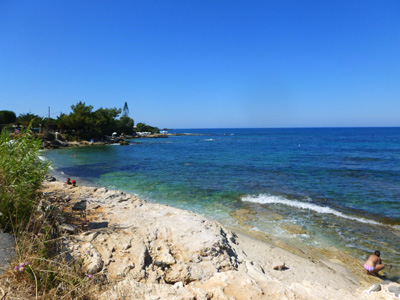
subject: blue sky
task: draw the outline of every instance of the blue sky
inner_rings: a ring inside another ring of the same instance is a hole
[[[0,0],[0,110],[12,110],[18,114],[31,112],[46,117],[50,105],[51,117],[56,118],[61,112],[70,113],[70,106],[80,101],[95,107],[122,108],[126,100],[134,122],[144,122],[153,126],[178,128],[275,127],[400,126],[400,1],[353,1],[349,0],[281,1],[182,1],[72,1],[24,1]]]

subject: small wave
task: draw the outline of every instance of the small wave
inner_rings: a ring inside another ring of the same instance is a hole
[[[211,138],[209,139],[204,139],[204,141],[214,141],[216,140]]]
[[[202,136],[206,134],[198,133],[183,133],[180,135],[191,136]]]
[[[254,231],[261,232],[261,230],[260,229],[256,227],[253,227],[249,230]]]
[[[303,238],[307,238],[306,239],[310,238],[310,235],[308,234],[301,234],[297,235]]]
[[[257,196],[247,196],[242,199],[242,201],[253,202],[263,204],[280,204],[293,207],[299,208],[301,209],[314,211],[321,214],[332,214],[339,217],[360,222],[361,223],[371,224],[376,225],[380,225],[384,226],[384,224],[371,220],[366,219],[364,218],[347,215],[341,212],[326,206],[320,206],[315,204],[302,202],[294,200],[290,200],[280,196],[275,196],[265,194]]]

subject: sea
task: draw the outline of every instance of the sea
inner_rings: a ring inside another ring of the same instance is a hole
[[[328,128],[196,129],[170,130],[168,138],[149,138],[131,139],[128,146],[110,145],[79,147],[44,151],[41,155],[51,162],[51,173],[60,180],[74,179],[81,185],[101,186],[134,194],[152,203],[159,203],[192,211],[218,221],[230,228],[244,228],[248,231],[265,233],[283,240],[290,245],[305,245],[316,248],[336,248],[360,259],[364,259],[375,250],[380,250],[382,259],[393,267],[386,272],[389,279],[399,281],[400,270],[400,128]]]

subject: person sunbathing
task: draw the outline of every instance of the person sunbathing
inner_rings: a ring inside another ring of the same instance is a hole
[[[382,262],[381,258],[380,257],[380,251],[375,251],[374,254],[370,255],[370,256],[364,264],[364,268],[366,269],[368,275],[377,276],[379,271],[385,268],[385,266]]]

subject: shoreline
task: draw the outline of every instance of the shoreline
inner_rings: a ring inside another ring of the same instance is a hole
[[[118,144],[123,146],[132,143],[126,140],[130,140],[138,139],[161,138],[169,138],[167,137],[174,134],[153,134],[151,135],[140,135],[117,137],[106,137],[100,141],[99,140],[93,141],[84,140],[78,141],[68,141],[62,138],[60,139],[55,138],[49,140],[42,138],[43,142],[42,145],[42,149],[47,149],[72,148],[77,147],[92,146],[111,145]]]
[[[230,230],[273,245],[284,249],[292,253],[309,259],[324,260],[330,260],[337,261],[344,265],[348,265],[352,273],[369,283],[371,282],[371,277],[364,274],[363,263],[365,259],[346,249],[340,248],[336,245],[314,246],[298,239],[294,240],[289,237],[279,237],[273,234],[258,230],[248,224],[246,215],[251,212],[244,209],[239,209],[233,213],[232,218],[238,223],[235,225],[229,224],[223,220],[215,219],[207,215],[204,216],[212,221],[220,223],[226,228]],[[293,224],[282,227],[288,234],[301,234],[305,232],[303,227]],[[384,272],[386,279],[391,280],[395,282],[400,283],[397,273],[393,275],[393,268],[391,269],[385,269]],[[82,183],[83,186],[95,188],[103,188],[104,186],[87,181],[82,178],[77,177],[78,183]],[[53,171],[51,175],[65,181],[69,176]],[[384,258],[384,262],[394,266],[389,260]],[[147,198],[148,203],[158,203]],[[191,211],[190,209],[180,207],[179,209]],[[106,189],[115,190],[113,187],[105,187]],[[159,204],[168,206],[170,204]],[[196,213],[202,215],[201,211]],[[311,253],[311,255],[307,255],[304,253]],[[122,191],[129,194],[129,191]],[[369,252],[364,252],[366,256]],[[134,194],[140,198],[140,195]]]
[[[69,195],[71,205],[80,199],[88,199],[88,217],[90,230],[70,237],[68,247],[75,258],[79,257],[89,249],[95,253],[96,260],[88,262],[88,268],[92,268],[94,276],[106,275],[113,283],[106,292],[98,295],[100,299],[112,298],[120,292],[141,299],[148,299],[143,295],[147,293],[160,296],[173,293],[177,299],[183,299],[189,294],[200,299],[229,299],[223,297],[233,297],[237,299],[248,299],[250,294],[255,299],[381,299],[366,297],[361,291],[368,289],[370,285],[382,280],[368,276],[363,272],[362,263],[337,249],[295,249],[279,239],[260,232],[233,229],[236,233],[215,221],[211,221],[198,214],[164,205],[148,203],[135,196],[102,188],[80,186],[75,188],[58,181],[45,183],[43,191],[61,195]],[[273,267],[285,263],[287,267],[284,272],[274,271]],[[247,291],[242,290],[244,285],[249,287]],[[385,292],[380,292],[381,297],[385,297]],[[213,295],[211,298],[203,295]]]

